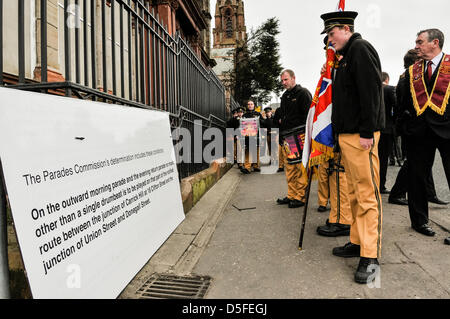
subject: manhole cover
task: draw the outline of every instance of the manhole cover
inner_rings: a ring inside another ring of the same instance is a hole
[[[200,277],[201,276],[191,277],[183,277],[171,275],[155,274],[136,292],[140,295],[139,299],[202,299],[206,293],[211,282],[211,278],[206,276]]]

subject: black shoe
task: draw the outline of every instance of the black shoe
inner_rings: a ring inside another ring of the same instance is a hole
[[[261,172],[261,169],[259,168],[253,168],[253,171],[256,172]]]
[[[360,246],[350,242],[348,243],[342,247],[338,247],[334,248],[332,252],[335,256],[347,258],[356,257],[360,257]]]
[[[280,168],[276,171],[279,172],[284,172],[284,168]]]
[[[292,201],[287,197],[286,197],[282,199],[277,199],[277,203],[280,205],[287,205]]]
[[[289,203],[289,208],[297,208],[305,206],[305,203],[301,201],[297,200],[291,200]]]
[[[375,258],[369,258],[361,257],[357,270],[355,274],[355,282],[362,284],[366,284],[371,282],[375,279],[377,274],[379,274],[379,264],[377,259]]]
[[[394,198],[389,197],[388,202],[391,204],[402,205],[407,206],[408,204],[408,200],[405,198]]]
[[[440,205],[447,205],[450,203],[442,201],[436,197],[433,198],[429,199],[428,198],[428,202]]]
[[[389,166],[395,166],[395,160],[394,159],[390,159],[389,162]]]
[[[416,227],[415,226],[411,227],[416,231],[424,235],[431,237],[435,236],[435,232],[434,231],[428,224],[424,224],[424,225]]]
[[[251,174],[250,171],[249,171],[246,169],[245,168],[241,168],[241,172],[244,174]]]
[[[384,188],[382,189],[381,189],[380,193],[383,194],[390,194],[390,191],[385,188]]]
[[[446,245],[450,245],[450,237],[449,237],[445,239],[444,242]]]
[[[339,224],[328,224],[324,226],[322,226],[317,228],[317,233],[322,236],[329,237],[347,236],[350,235],[350,227],[349,225]]]
[[[319,206],[317,210],[319,212],[325,212],[329,209],[325,206]]]

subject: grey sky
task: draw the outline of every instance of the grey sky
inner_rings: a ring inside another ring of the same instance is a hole
[[[448,14],[450,10],[450,0],[444,0],[385,0],[346,0],[346,10],[359,12],[355,26],[356,30],[377,49],[381,59],[383,70],[390,74],[392,85],[396,85],[399,77],[403,71],[403,57],[407,50],[414,47],[417,31],[429,28],[439,28],[446,36],[446,41],[443,52],[450,53],[448,49],[450,41],[450,20]],[[296,72],[297,82],[308,89],[313,93],[320,77],[320,69],[324,62],[323,41],[324,36],[319,34],[323,28],[323,22],[319,15],[328,12],[335,11],[338,0],[244,0],[245,10],[245,17],[248,30],[255,28],[271,17],[279,17],[281,33],[278,38],[280,43],[281,63],[284,68],[291,68]],[[211,0],[211,12],[214,16],[216,0]],[[433,14],[426,14],[427,10]]]

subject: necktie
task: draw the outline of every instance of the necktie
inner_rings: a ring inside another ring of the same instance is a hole
[[[432,70],[432,66],[433,62],[431,61],[428,62],[426,73],[427,71],[427,80],[430,81],[433,73]]]

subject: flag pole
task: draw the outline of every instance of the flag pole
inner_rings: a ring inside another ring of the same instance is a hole
[[[305,229],[308,206],[312,181],[313,169],[315,167],[309,167],[307,173],[308,171],[308,183],[305,196],[306,197],[303,215],[301,230],[300,234],[299,245],[299,250],[302,251],[303,249],[303,240]]]

